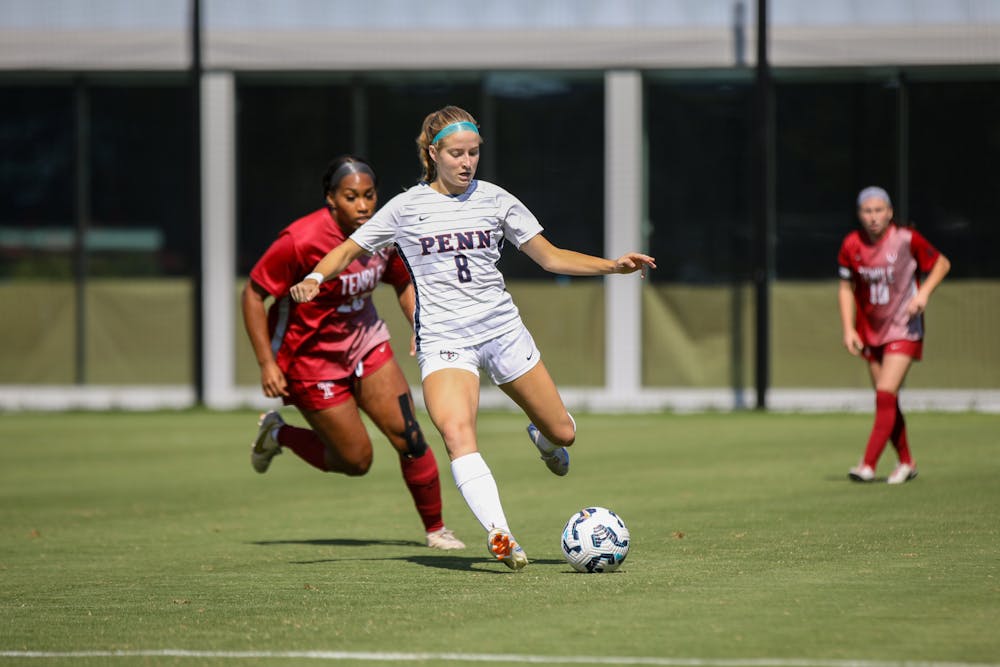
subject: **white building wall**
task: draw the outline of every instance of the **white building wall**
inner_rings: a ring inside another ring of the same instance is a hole
[[[456,3],[450,0],[369,0],[363,12],[344,10],[354,3],[326,0],[203,0],[204,62],[211,69],[293,69],[352,70],[392,69],[629,68],[722,67],[735,64],[736,29],[745,25],[745,44],[753,44],[755,0],[619,0],[612,2],[573,0],[484,0]],[[1000,64],[1000,2],[991,0],[771,0],[773,66],[913,65]],[[189,65],[189,0],[0,0],[0,70],[63,69],[67,70],[184,69]],[[747,63],[753,63],[753,49],[746,49]]]

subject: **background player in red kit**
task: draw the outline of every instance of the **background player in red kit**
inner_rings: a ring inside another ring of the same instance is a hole
[[[891,484],[900,484],[914,478],[917,472],[908,444],[904,418],[898,403],[898,392],[913,361],[921,359],[924,333],[923,317],[930,295],[950,270],[950,261],[915,230],[894,225],[891,200],[883,188],[872,186],[861,191],[857,198],[858,215],[862,228],[847,235],[842,243],[838,257],[840,281],[838,297],[844,345],[851,354],[867,359],[876,395],[876,411],[874,423],[862,461],[848,472],[851,479],[860,482],[873,482],[878,460],[888,441],[892,442],[898,454],[899,464],[886,480]],[[926,279],[921,283],[919,274],[926,274]]]
[[[374,214],[377,201],[375,173],[365,161],[346,155],[331,162],[322,180],[327,206],[297,220],[283,230],[253,268],[241,297],[244,323],[261,370],[261,384],[266,397],[281,397],[286,405],[295,405],[312,429],[287,425],[276,410],[262,415],[250,458],[254,470],[263,473],[285,446],[318,470],[356,476],[366,474],[372,462],[372,444],[358,409],[364,411],[398,451],[402,474],[425,526],[427,545],[438,549],[458,549],[466,546],[443,524],[439,474],[434,455],[426,443],[416,419],[408,385],[394,357],[386,324],[379,318],[370,296],[380,281],[394,286],[402,309],[413,324],[414,291],[405,267],[392,248],[359,258],[337,279],[324,284],[318,298],[309,303],[296,303],[289,298],[289,288],[300,281],[332,247],[337,246]],[[276,298],[268,311],[264,304],[268,295]]]

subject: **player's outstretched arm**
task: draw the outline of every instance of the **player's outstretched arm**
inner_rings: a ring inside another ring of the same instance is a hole
[[[290,288],[290,294],[293,300],[300,303],[310,301],[318,294],[320,285],[323,281],[338,275],[353,261],[364,253],[364,249],[352,239],[348,238],[322,258],[310,274],[300,282]]]
[[[546,271],[559,274],[580,276],[603,275],[615,273],[628,274],[639,270],[645,278],[646,268],[656,268],[654,258],[644,254],[633,252],[626,253],[614,261],[556,247],[540,234],[521,245],[521,250]]]

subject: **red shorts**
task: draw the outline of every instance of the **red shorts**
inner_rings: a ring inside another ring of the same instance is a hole
[[[359,363],[352,375],[334,380],[319,381],[311,380],[305,381],[289,379],[287,389],[290,395],[283,398],[284,405],[292,405],[308,411],[317,411],[337,405],[349,399],[354,393],[357,381],[371,375],[395,357],[388,341],[380,344],[367,353]]]
[[[910,357],[917,362],[922,359],[923,340],[918,340],[914,341],[908,340],[896,340],[880,346],[865,346],[860,354],[869,361],[877,361],[881,362],[884,354],[888,353],[895,354],[902,354]]]

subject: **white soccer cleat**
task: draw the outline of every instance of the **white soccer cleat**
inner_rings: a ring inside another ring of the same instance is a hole
[[[523,569],[528,563],[528,559],[524,551],[508,531],[500,528],[494,528],[488,534],[488,550],[495,558],[514,570]]]
[[[276,438],[277,430],[286,424],[277,410],[272,410],[261,415],[258,422],[259,427],[257,435],[252,445],[251,456],[251,464],[256,472],[263,473],[267,471],[273,458],[281,453],[282,449]]]
[[[875,478],[875,473],[872,467],[862,463],[857,466],[850,469],[848,475],[852,481],[861,482],[872,482]]]
[[[451,530],[443,526],[440,530],[426,533],[427,547],[443,550],[451,550],[464,549],[466,545],[457,538]]]
[[[902,484],[915,478],[917,474],[915,467],[909,464],[901,463],[895,469],[892,474],[888,477],[887,482],[889,484]]]
[[[551,472],[559,476],[565,476],[569,470],[569,454],[565,447],[556,447],[551,443],[549,443],[534,424],[529,424],[527,430],[529,437],[541,454],[541,458]]]

